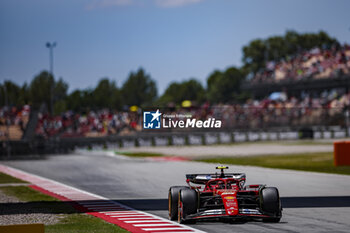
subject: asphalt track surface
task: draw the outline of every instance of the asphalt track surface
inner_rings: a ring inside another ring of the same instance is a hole
[[[214,172],[214,164],[184,161],[180,162],[161,162],[130,159],[123,159],[91,152],[86,154],[75,154],[47,157],[46,159],[2,161],[0,163],[67,184],[89,192],[94,193],[125,204],[137,209],[145,211],[163,217],[167,218],[167,194],[169,186],[185,184],[184,174],[189,173],[201,173]],[[349,232],[350,226],[350,176],[261,168],[246,166],[231,166],[229,172],[245,172],[247,176],[247,184],[265,184],[278,187],[282,198],[283,216],[280,223],[264,223],[257,221],[242,223],[200,222],[190,226],[204,231],[216,233],[227,232]]]

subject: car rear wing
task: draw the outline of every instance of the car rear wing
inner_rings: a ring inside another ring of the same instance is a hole
[[[239,180],[244,179],[244,181],[246,177],[245,173],[225,173],[223,177],[221,174],[214,173],[216,174],[186,174],[186,178],[188,182],[191,182],[197,184],[206,184],[209,180],[219,178],[231,178]]]

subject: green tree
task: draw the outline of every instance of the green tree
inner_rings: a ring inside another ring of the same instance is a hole
[[[230,67],[225,72],[215,71],[208,77],[207,82],[207,86],[208,100],[213,103],[226,103],[240,100],[240,95],[242,94],[240,89],[241,83],[244,79],[244,74],[241,70],[234,67]]]
[[[215,85],[218,81],[218,80],[222,78],[223,74],[222,72],[218,70],[214,70],[209,76],[207,80],[207,91],[209,92],[214,91],[212,90],[217,87]]]
[[[329,36],[326,32],[322,31],[315,33],[308,33],[300,34],[294,31],[286,31],[285,36],[273,36],[266,39],[256,39],[252,41],[247,45],[242,48],[243,56],[242,60],[244,64],[244,68],[250,72],[255,73],[261,69],[265,67],[267,61],[273,60],[278,61],[282,59],[288,59],[288,57],[292,56],[300,52],[305,50],[309,50],[315,47],[330,47],[334,45],[339,45],[339,43],[336,39]]]
[[[67,103],[67,108],[74,111],[79,112],[87,111],[93,108],[94,102],[95,101],[94,99],[93,90],[91,89],[87,89],[85,90],[76,90],[71,93],[66,99]]]
[[[110,81],[106,78],[100,80],[97,86],[93,92],[95,106],[99,108],[120,109],[121,105],[121,99],[120,92],[116,85],[114,81]]]
[[[68,88],[68,84],[61,78],[56,82],[54,78],[50,73],[46,71],[42,71],[39,75],[35,76],[28,87],[23,87],[28,90],[28,97],[24,97],[29,99],[32,104],[34,108],[40,108],[41,104],[45,104],[50,112],[53,111],[54,114],[58,114],[66,110],[66,100]]]
[[[52,75],[48,72],[47,71],[43,71],[33,79],[30,84],[29,91],[30,98],[34,108],[39,108],[41,104],[47,104],[45,105],[49,108],[50,112],[52,108],[51,104],[51,100],[52,96],[51,93],[54,87],[54,79]]]
[[[67,105],[68,109],[75,111],[79,111],[82,106],[82,94],[80,90],[74,90],[67,98]]]
[[[263,40],[257,39],[252,41],[251,41],[248,46],[244,46],[243,49],[243,61],[245,68],[251,72],[255,73],[265,65],[266,57],[267,55],[268,57],[267,51],[267,47]]]
[[[57,115],[67,110],[67,102],[66,104],[67,92],[69,87],[67,83],[61,78],[56,82],[55,81],[53,92],[53,98],[54,110],[53,108],[54,115]]]
[[[67,97],[67,93],[69,86],[61,77],[56,83],[55,81],[54,88],[54,100],[62,100],[66,98]]]
[[[156,83],[152,80],[150,76],[146,74],[144,70],[141,68],[136,72],[131,72],[128,78],[124,84],[123,84],[121,92],[124,104],[130,106],[134,105],[141,106],[150,105],[154,102],[157,97],[157,90]]]
[[[31,101],[29,91],[29,87],[27,83],[25,82],[20,89],[19,100],[19,105],[31,104]]]
[[[187,100],[195,101],[200,103],[204,101],[205,99],[205,91],[201,83],[194,79],[189,79],[191,80],[184,81],[181,83],[174,82],[170,84],[163,94],[159,99],[159,103],[163,105],[169,103],[169,102],[173,102],[177,104],[181,104],[182,101]]]
[[[179,94],[179,90],[181,89],[181,84],[177,83],[178,82],[174,82],[170,84],[169,85],[157,102],[158,105],[166,105],[166,104],[171,102],[176,103],[180,103],[182,98]]]
[[[15,83],[11,81],[7,80],[0,86],[0,91],[1,103],[0,101],[1,106],[4,106],[6,103],[6,99],[8,105],[18,106],[21,105],[21,97],[20,99],[21,91],[21,87],[19,86]]]

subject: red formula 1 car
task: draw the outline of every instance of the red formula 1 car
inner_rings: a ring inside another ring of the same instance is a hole
[[[221,170],[221,174],[186,174],[186,181],[189,186],[174,186],[170,187],[168,196],[169,208],[169,217],[172,221],[177,219],[179,223],[194,222],[198,220],[209,219],[247,220],[255,218],[261,219],[265,222],[279,222],[282,216],[282,209],[278,189],[274,187],[267,187],[264,185],[248,185],[244,186],[246,178],[245,173],[224,173],[224,169],[228,169],[228,167],[223,166],[215,168]]]

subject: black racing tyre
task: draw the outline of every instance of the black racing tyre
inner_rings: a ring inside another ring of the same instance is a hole
[[[187,186],[172,186],[171,188],[170,186],[168,197],[168,203],[169,219],[172,220],[177,220],[178,218],[178,198],[180,189],[189,189],[189,187]]]
[[[185,220],[188,215],[194,214],[197,212],[198,206],[198,195],[196,191],[192,189],[182,189],[179,191],[178,218],[178,222],[181,223],[186,223],[195,222],[192,220]]]
[[[282,212],[281,201],[280,201],[278,189],[274,187],[265,187],[267,188],[263,188],[260,192],[260,202],[261,210],[266,214],[272,216],[269,218],[264,218],[263,221],[266,222],[279,222],[281,218],[282,214]]]

